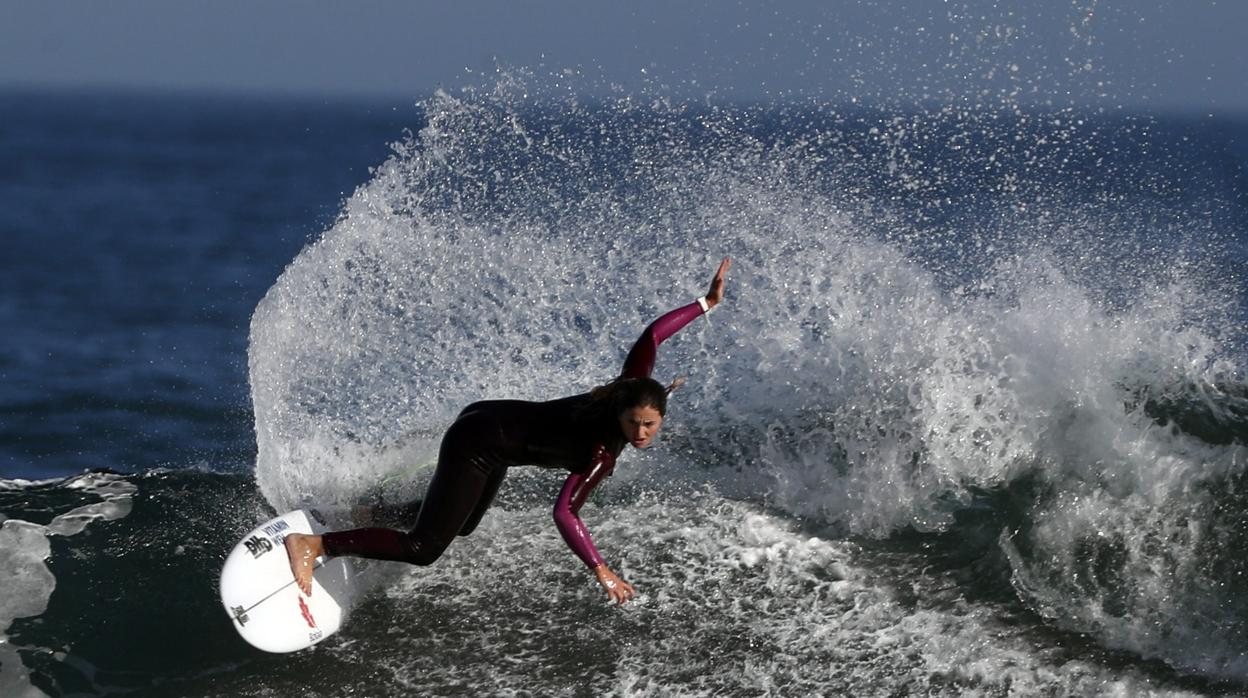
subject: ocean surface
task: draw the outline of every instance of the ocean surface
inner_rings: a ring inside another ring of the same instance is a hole
[[[1248,693],[1248,119],[995,104],[892,108],[831,103],[706,105],[624,93],[592,99],[506,75],[496,83],[393,104],[184,94],[2,92],[0,96],[0,660],[0,696],[278,696],[282,695],[789,696],[1216,696]],[[309,651],[275,657],[239,639],[217,598],[218,570],[234,541],[273,512],[316,503],[347,527],[355,502],[419,498],[441,433],[465,403],[486,398],[546,399],[583,391],[614,376],[631,341],[659,313],[700,296],[721,257],[733,257],[725,305],[663,345],[655,377],[685,377],[655,448],[629,452],[582,515],[609,563],[640,591],[634,603],[613,608],[557,535],[549,513],[562,478],[541,469],[514,468],[483,524],[430,568],[360,564],[363,586],[345,630]]]

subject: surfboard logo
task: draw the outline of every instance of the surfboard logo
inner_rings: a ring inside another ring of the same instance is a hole
[[[266,553],[273,549],[273,545],[268,539],[258,536],[254,536],[244,541],[245,548],[257,559]]]
[[[316,629],[317,625],[315,620],[311,613],[309,608],[301,594],[298,599],[301,613],[304,619],[310,628]]]

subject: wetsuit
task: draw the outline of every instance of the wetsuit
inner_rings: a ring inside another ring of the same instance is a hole
[[[471,534],[491,504],[509,466],[526,465],[571,470],[556,501],[554,519],[563,539],[578,557],[591,569],[603,563],[577,513],[596,485],[612,472],[616,459],[626,443],[616,415],[608,409],[597,409],[588,393],[550,401],[491,400],[472,403],[461,412],[442,438],[437,466],[410,533],[387,528],[365,528],[323,534],[322,541],[327,556],[353,556],[428,565],[434,562],[457,536]],[[620,378],[650,377],[659,344],[706,311],[701,300],[669,312],[650,324],[629,351]]]

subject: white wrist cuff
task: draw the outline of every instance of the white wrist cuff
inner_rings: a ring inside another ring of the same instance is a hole
[[[705,296],[697,298],[697,302],[701,308],[704,314],[710,312],[712,308],[707,302]]]

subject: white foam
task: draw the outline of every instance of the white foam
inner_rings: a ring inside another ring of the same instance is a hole
[[[599,588],[557,537],[545,503],[494,508],[471,538],[459,539],[436,565],[424,569],[394,565],[400,581],[385,590],[385,599],[343,631],[343,643],[326,647],[345,661],[369,661],[400,683],[415,682],[427,693],[453,692],[458,687],[487,685],[498,694],[522,693],[537,681],[550,693],[592,691],[606,695],[724,695],[755,692],[788,695],[1098,695],[1179,696],[1190,694],[1161,686],[1132,669],[1075,660],[1059,644],[990,604],[970,604],[949,590],[951,582],[917,565],[892,569],[853,544],[803,533],[791,521],[704,489],[682,496],[609,497],[602,505],[590,504],[581,512],[610,565],[638,589],[639,597],[621,608],[607,604]],[[518,471],[515,487],[558,486],[549,473]],[[472,647],[447,666],[447,647]],[[913,587],[915,600],[903,601],[892,589]]]
[[[38,486],[50,484],[58,482],[58,479],[31,480],[21,479],[0,479],[0,490],[20,490],[34,486]]]
[[[57,582],[46,563],[51,556],[50,535],[69,536],[79,534],[91,521],[120,519],[130,512],[134,493],[138,491],[137,487],[119,475],[91,473],[64,480],[22,481],[0,481],[0,486],[10,489],[57,486],[72,490],[86,490],[101,497],[102,501],[78,507],[57,516],[46,526],[0,516],[0,587],[5,591],[0,596],[0,695],[21,697],[46,695],[31,684],[29,673],[17,652],[19,648],[11,643],[5,635],[13,620],[44,614]]]
[[[83,530],[92,521],[101,520],[108,521],[122,518],[129,514],[133,505],[133,495],[139,490],[136,486],[115,476],[103,477],[93,475],[74,479],[64,484],[69,489],[86,489],[101,497],[102,501],[78,507],[66,513],[58,515],[46,526],[49,534],[65,536],[75,535]]]
[[[0,596],[0,695],[21,697],[46,695],[30,684],[29,674],[15,646],[8,641],[5,634],[14,619],[43,614],[55,585],[55,580],[44,561],[50,556],[50,549],[43,527],[23,521],[10,519],[0,524],[0,586],[4,591]]]
[[[687,468],[706,468],[719,489],[857,536],[885,537],[906,529],[942,531],[978,491],[1001,489],[1028,475],[1065,495],[1036,504],[1028,587],[1061,627],[1095,633],[1103,642],[1204,671],[1201,658],[1164,638],[1196,631],[1190,613],[1206,602],[1199,596],[1168,598],[1158,564],[1192,557],[1194,539],[1159,548],[1149,544],[1176,522],[1210,510],[1189,485],[1243,469],[1243,447],[1209,445],[1155,423],[1140,399],[1192,384],[1205,389],[1243,371],[1215,341],[1231,300],[1200,272],[1202,248],[1173,249],[1202,231],[1177,225],[1139,230],[1112,209],[1066,208],[1060,191],[1031,192],[1038,199],[1017,202],[1015,188],[988,190],[1024,212],[993,231],[909,229],[898,214],[879,208],[849,176],[816,163],[845,157],[844,172],[887,178],[847,155],[853,148],[761,144],[741,113],[712,111],[691,121],[677,108],[642,108],[626,98],[587,110],[573,100],[553,105],[562,128],[553,130],[511,84],[493,92],[437,96],[426,104],[428,123],[347,200],[339,220],[291,263],[252,316],[249,363],[258,444],[257,483],[278,510],[313,502],[348,503],[385,476],[430,459],[442,431],[463,405],[485,398],[545,399],[582,391],[611,378],[639,330],[660,312],[700,295],[720,255],[734,257],[725,306],[664,345],[656,377],[688,375],[691,382],[674,396],[663,439],[699,454],[679,461]],[[1125,626],[1086,610],[1100,601],[1060,583],[1074,551],[1083,544],[1079,530],[1050,523],[1064,518],[1127,542],[1135,603]],[[993,129],[992,118],[945,111],[882,123],[876,136],[901,142],[957,124]],[[618,150],[603,154],[584,133],[619,133]],[[1097,510],[1069,506],[1087,487],[1098,490]],[[1204,583],[1193,566],[1174,569],[1192,590]],[[1169,631],[1145,636],[1141,626],[1155,620]],[[1212,641],[1230,645],[1231,629],[1214,629]],[[1009,140],[1016,134],[988,131],[985,137]],[[819,134],[837,144],[844,133]]]
[[[0,527],[0,574],[3,578],[5,593],[0,599],[0,633],[4,633],[13,619],[41,614],[46,608],[47,601],[55,585],[55,580],[44,562],[51,554],[44,527],[19,520],[7,520]]]

